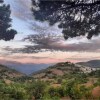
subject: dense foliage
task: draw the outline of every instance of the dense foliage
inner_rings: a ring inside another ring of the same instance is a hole
[[[11,15],[10,5],[7,5],[3,4],[3,0],[0,0],[0,41],[2,39],[7,41],[13,39],[16,33],[17,35],[17,32],[13,29],[11,29],[11,22],[10,13]]]

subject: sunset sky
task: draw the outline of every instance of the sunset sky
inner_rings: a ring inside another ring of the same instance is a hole
[[[62,30],[57,27],[57,23],[53,26],[49,26],[48,22],[42,22],[36,21],[32,15],[31,8],[31,0],[4,0],[6,4],[10,4],[12,13],[11,15],[12,19],[12,27],[18,31],[18,33],[15,37],[15,39],[10,41],[6,42],[2,40],[0,42],[0,59],[3,60],[17,61],[23,63],[37,63],[35,64],[44,63],[53,63],[69,61],[74,62],[86,61],[96,59],[100,59],[100,36],[98,37],[93,37],[93,39],[91,40],[87,40],[86,38],[82,37],[77,37],[72,39],[64,40],[64,39],[61,32]],[[46,37],[45,37],[41,39],[37,39],[35,42],[31,40],[31,36],[28,35],[37,35],[42,34],[46,34]],[[49,38],[48,34],[53,34],[55,37],[50,36]],[[36,51],[38,50],[38,48],[42,50],[43,51],[34,52]],[[25,40],[24,42],[24,38],[28,38],[28,40]],[[37,50],[31,50],[34,49],[35,46]],[[36,43],[38,44],[35,44]],[[46,49],[48,50],[45,50]]]

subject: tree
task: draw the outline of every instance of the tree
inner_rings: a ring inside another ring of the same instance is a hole
[[[32,5],[33,5],[32,9],[33,15],[34,16],[36,20],[45,21],[47,21],[51,24],[49,25],[53,25],[58,22],[60,22],[59,23],[58,27],[63,29],[62,33],[63,33],[65,39],[68,39],[70,37],[72,38],[78,36],[85,36],[89,39],[93,38],[91,37],[95,35],[99,35],[100,31],[100,12],[100,1],[98,0],[37,0],[32,0]]]
[[[15,35],[16,33],[17,35],[17,31],[13,29],[11,29],[11,22],[10,13],[11,15],[10,5],[7,5],[3,4],[3,0],[0,0],[0,41],[2,39],[7,41],[13,39]]]

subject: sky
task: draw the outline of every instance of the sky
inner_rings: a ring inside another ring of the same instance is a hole
[[[84,37],[78,37],[66,40],[65,41],[62,35],[62,30],[57,27],[58,23],[52,26],[49,26],[48,22],[40,22],[35,20],[33,14],[32,16],[31,7],[31,0],[4,0],[6,4],[10,4],[12,13],[11,12],[12,24],[12,28],[14,28],[19,33],[15,36],[14,40],[8,41],[6,42],[2,40],[0,40],[0,59],[3,60],[15,61],[23,63],[34,63],[38,64],[45,63],[47,64],[50,63],[67,62],[65,61],[78,62],[92,60],[96,59],[100,59],[100,36],[96,37],[94,37],[90,40],[88,40]]]

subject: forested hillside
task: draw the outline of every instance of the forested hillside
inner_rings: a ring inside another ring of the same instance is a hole
[[[18,72],[11,70],[3,66],[3,68],[1,65],[0,69],[3,73],[0,73],[1,77],[3,74],[2,80],[0,80],[0,99],[5,100],[79,100],[77,99],[84,100],[99,100],[100,98],[100,70],[93,71],[89,72],[84,72],[80,67],[75,65],[75,64],[68,62],[64,62],[66,63],[59,63],[44,70],[42,70],[30,76],[26,76],[18,73]],[[14,77],[10,78],[12,77],[9,75],[13,75]],[[3,76],[6,75],[7,79]],[[15,74],[16,72],[16,77],[14,76]],[[5,69],[4,73],[3,71]]]

